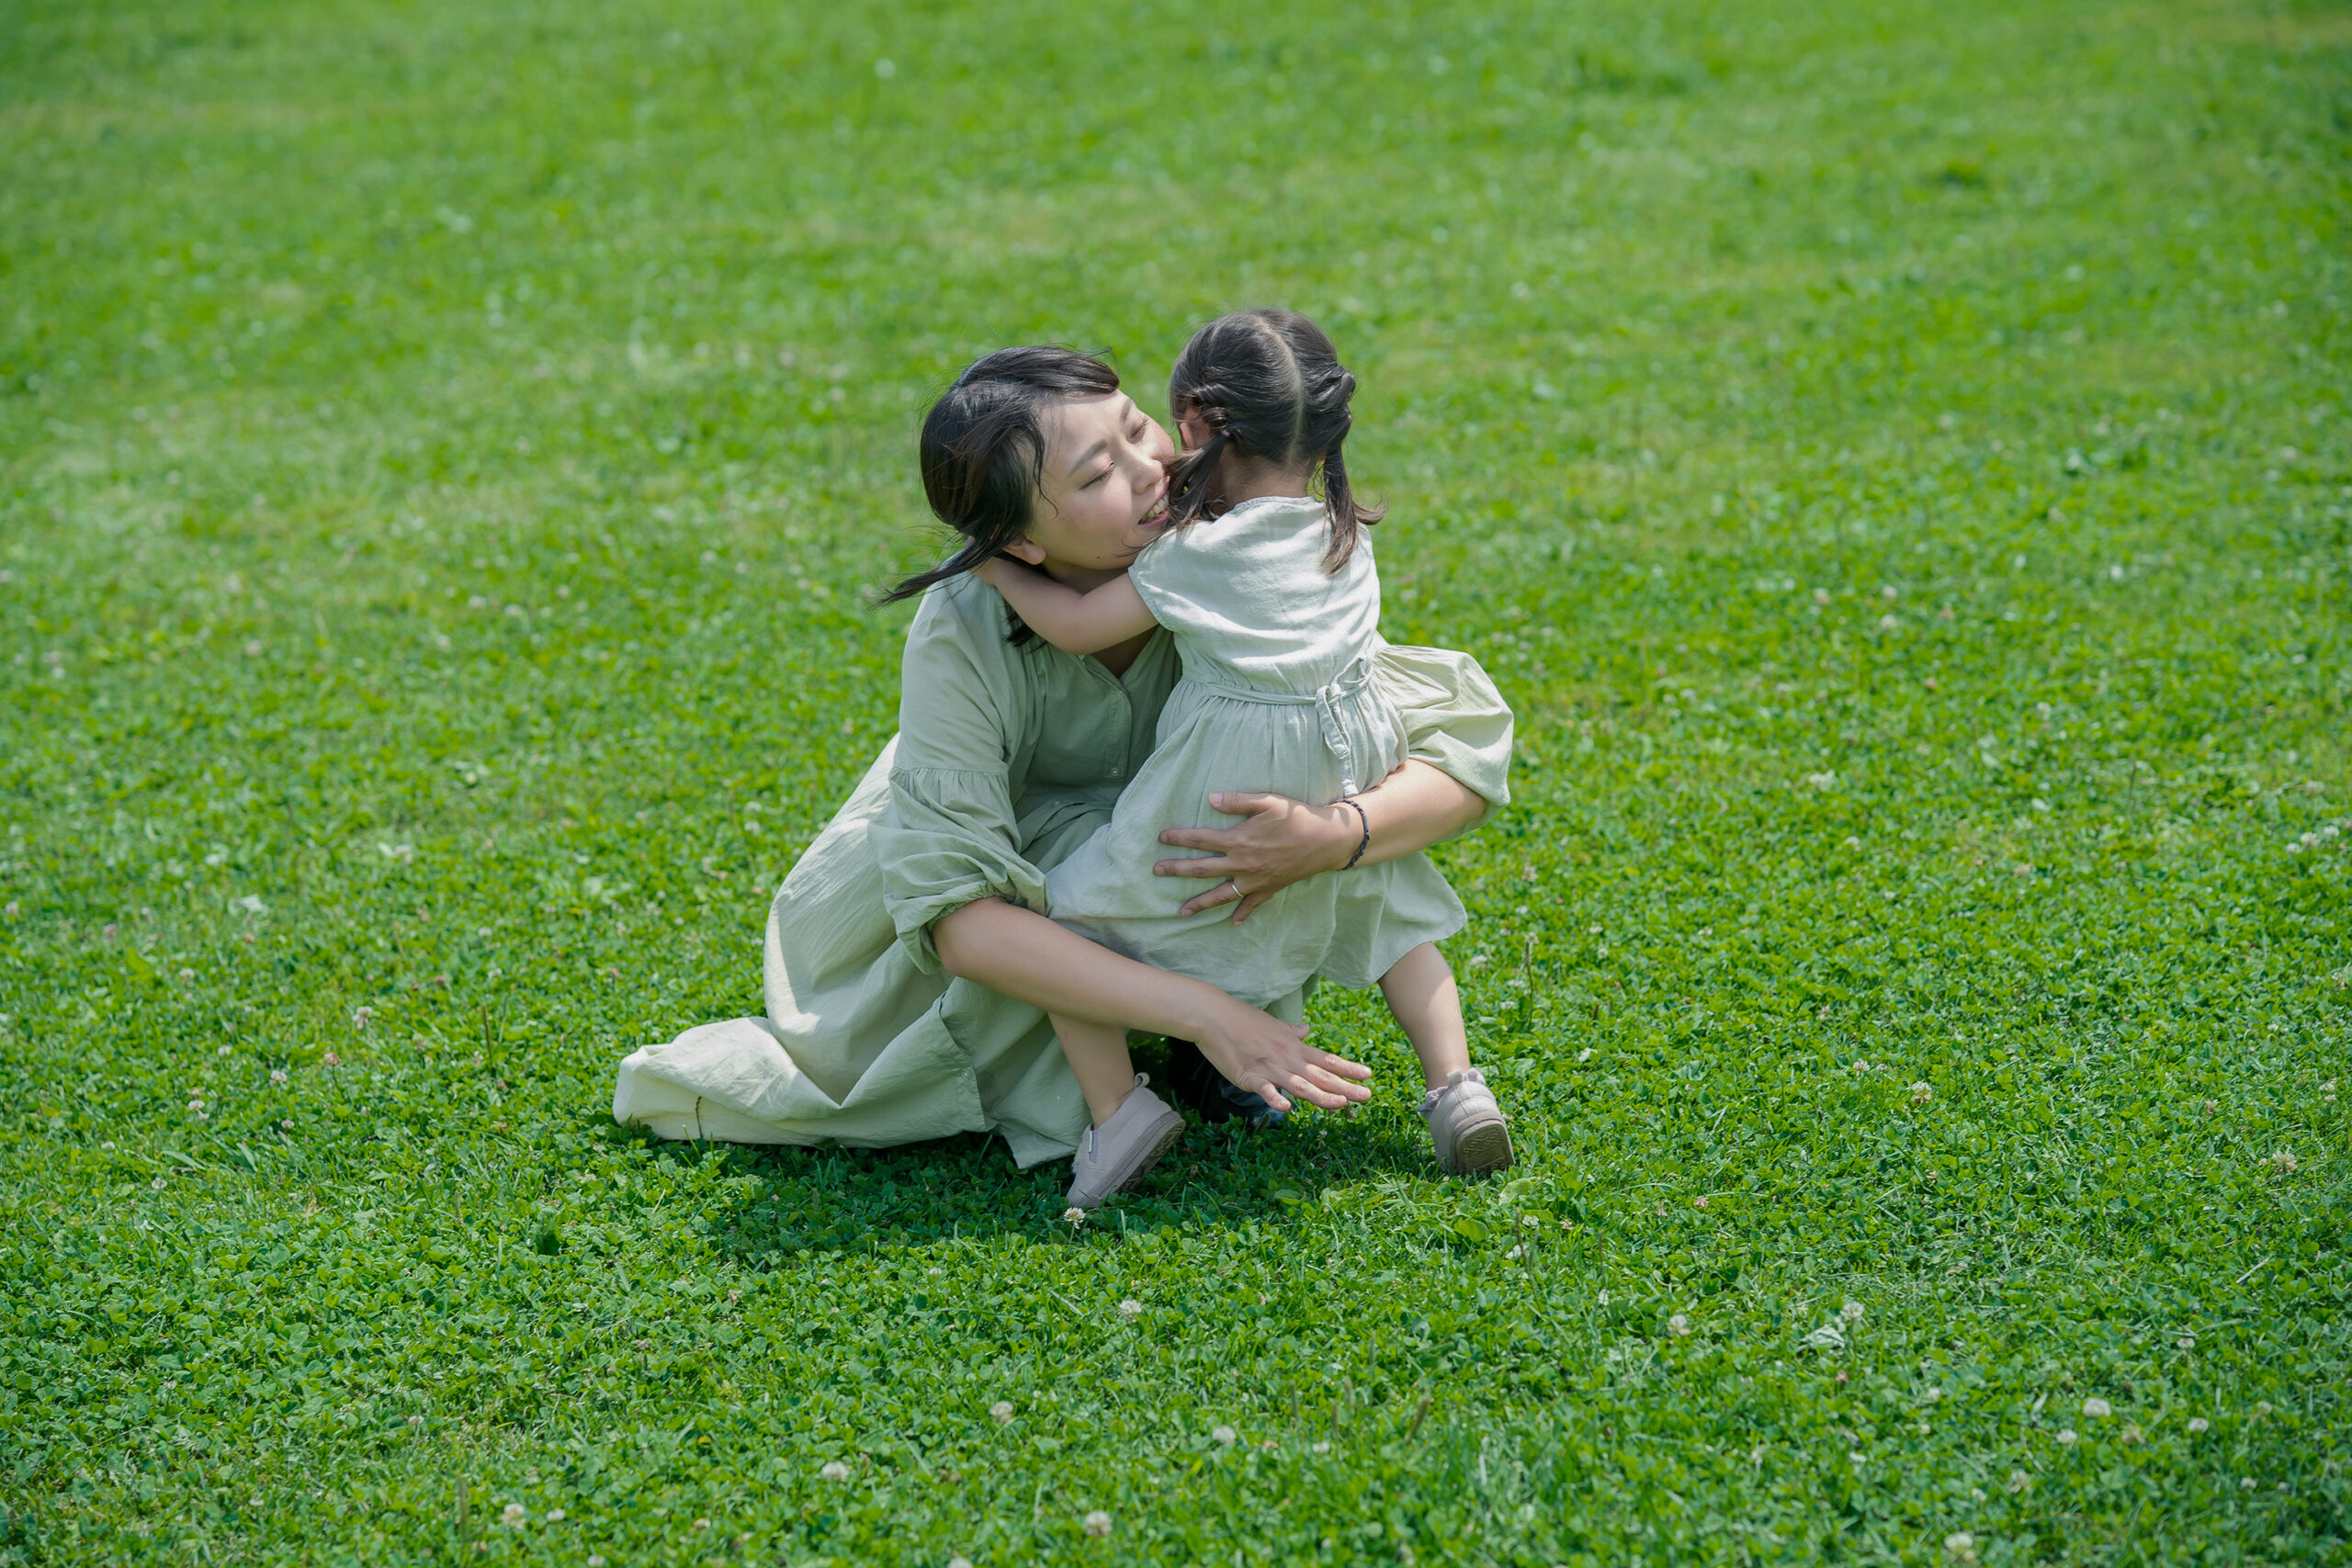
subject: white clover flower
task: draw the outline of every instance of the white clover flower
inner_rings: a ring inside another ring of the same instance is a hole
[[[1237,1440],[1238,1434],[1234,1428],[1227,1425],[1220,1425],[1214,1428],[1211,1434],[1212,1438],[1219,1444],[1231,1445]]]
[[[832,1481],[844,1481],[849,1478],[850,1471],[846,1464],[839,1461],[827,1461],[821,1468],[820,1473],[822,1478]]]
[[[223,1043],[216,1049],[216,1055],[224,1058],[231,1056],[233,1053],[233,1047]]]
[[[500,1523],[506,1528],[518,1529],[526,1522],[527,1516],[525,1506],[519,1503],[510,1501],[502,1510]]]
[[[1312,1451],[1317,1454],[1328,1453],[1332,1446],[1329,1440],[1319,1440],[1309,1446]]]
[[[1014,1417],[1014,1407],[1010,1401],[1000,1400],[991,1405],[989,1414],[1001,1424],[1010,1424]]]
[[[950,1558],[945,1568],[974,1568],[969,1560],[959,1554]]]
[[[375,1017],[375,1010],[370,1006],[363,1006],[355,1010],[353,1017],[353,1024],[356,1031],[364,1032],[369,1028]]]
[[[2269,1162],[2276,1171],[2281,1174],[2294,1174],[2299,1167],[2296,1157],[2290,1151],[2282,1148],[2272,1156]]]
[[[2200,1434],[2210,1429],[2210,1423],[2207,1418],[2200,1416],[2190,1417],[2187,1424],[2187,1430],[2191,1434]]]
[[[2268,1401],[2260,1401],[2255,1405],[2255,1414],[2257,1418],[2266,1417],[2271,1414],[2273,1407]]]
[[[2244,1477],[2240,1483],[2242,1490],[2254,1490],[2257,1484],[2255,1479],[2251,1477]]]
[[[1083,1518],[1083,1527],[1088,1536],[1098,1539],[1107,1538],[1112,1529],[1112,1519],[1109,1514],[1102,1510],[1097,1509],[1089,1512]]]
[[[1912,1100],[1918,1104],[1926,1104],[1932,1100],[1934,1091],[1931,1085],[1925,1081],[1918,1081],[1912,1084],[1909,1090]]]
[[[563,1521],[567,1516],[564,1509],[559,1507],[549,1511],[546,1517],[548,1523],[559,1523]]]
[[[2194,1349],[2197,1340],[2193,1333],[2184,1333],[2176,1340],[2177,1348],[2184,1351]]]
[[[2121,1440],[2128,1444],[2139,1444],[2144,1442],[2144,1435],[2137,1423],[2127,1423],[2123,1427],[2120,1434]]]
[[[1704,1211],[1709,1208],[1709,1200],[1707,1196],[1702,1195],[1693,1199],[1692,1202],[1695,1209]]]
[[[413,1414],[406,1418],[407,1425],[413,1428],[424,1427],[426,1418],[421,1414]]]
[[[1865,1316],[1865,1309],[1862,1303],[1853,1301],[1847,1301],[1840,1309],[1841,1316],[1849,1322],[1859,1322]]]
[[[695,1519],[691,1527],[695,1531],[707,1531],[710,1527],[710,1522],[707,1517]]]
[[[2014,1495],[2022,1494],[2030,1488],[2031,1482],[2027,1472],[2021,1470],[2013,1470],[2010,1473],[2007,1484],[2007,1491]]]
[[[2072,1428],[2061,1428],[2055,1435],[2056,1441],[2063,1446],[2071,1446],[2078,1440],[2078,1434]]]
[[[2104,1418],[2111,1416],[2112,1410],[2110,1403],[2102,1397],[2094,1396],[2085,1399],[2083,1406],[2083,1413],[2086,1417]]]
[[[1966,1563],[1975,1562],[1975,1544],[1972,1534],[1965,1531],[1957,1531],[1947,1536],[1943,1543],[1945,1551],[1957,1562]]]
[[[1924,1400],[1929,1404],[1938,1404],[1943,1399],[1943,1392],[1940,1387],[1932,1385],[1924,1391]]]
[[[1073,1205],[1065,1209],[1060,1218],[1074,1229],[1081,1226],[1086,1223],[1088,1215],[1085,1210]]]
[[[289,1076],[285,1069],[280,1068],[272,1070],[269,1075],[269,1079],[273,1084],[283,1085],[289,1081]]]
[[[1669,1335],[1677,1337],[1687,1337],[1691,1331],[1687,1314],[1677,1313],[1669,1315],[1666,1325]]]
[[[1131,1320],[1140,1315],[1143,1310],[1142,1304],[1135,1299],[1129,1298],[1121,1301],[1118,1304],[1117,1311],[1123,1318]]]
[[[586,1568],[606,1568],[606,1560],[600,1554],[591,1554],[586,1561]]]

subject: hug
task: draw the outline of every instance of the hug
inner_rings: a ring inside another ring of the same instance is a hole
[[[960,547],[887,596],[922,598],[905,642],[899,730],[775,895],[765,931],[764,1016],[708,1024],[629,1055],[616,1076],[614,1116],[671,1138],[882,1147],[970,1131],[1001,1134],[1020,1166],[1071,1158],[1070,1204],[1091,1208],[1140,1179],[1183,1131],[1183,1118],[1132,1069],[1130,1031],[1169,1038],[1176,1099],[1207,1120],[1281,1121],[1297,1100],[1330,1110],[1368,1100],[1369,1068],[1310,1044],[1304,1003],[1317,983],[1380,987],[1425,1073],[1421,1108],[1444,1169],[1475,1174],[1511,1163],[1508,1122],[1470,1057],[1454,980],[1435,943],[1463,929],[1464,908],[1424,852],[1506,806],[1512,716],[1476,661],[1458,651],[1389,646],[1378,634],[1379,579],[1344,453],[1355,382],[1319,328],[1286,310],[1220,317],[1195,334],[1171,371],[1169,405],[1182,445],[1124,394],[1107,365],[1063,348],[1008,348],[976,361],[929,411],[920,442],[925,495]]]

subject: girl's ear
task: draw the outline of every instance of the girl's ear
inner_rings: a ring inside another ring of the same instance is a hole
[[[1023,538],[1006,547],[1003,553],[1034,568],[1041,568],[1046,557],[1043,549],[1032,541]]]

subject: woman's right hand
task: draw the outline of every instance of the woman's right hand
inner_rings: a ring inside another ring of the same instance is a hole
[[[1370,1067],[1307,1045],[1307,1026],[1288,1024],[1258,1009],[1227,998],[1194,1040],[1204,1055],[1231,1082],[1261,1096],[1276,1111],[1291,1111],[1293,1096],[1325,1109],[1336,1110],[1370,1100],[1370,1091],[1363,1083],[1373,1076]]]

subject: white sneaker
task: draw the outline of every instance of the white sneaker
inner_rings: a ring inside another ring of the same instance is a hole
[[[1148,1075],[1137,1074],[1134,1090],[1102,1126],[1087,1128],[1073,1160],[1073,1180],[1068,1194],[1069,1204],[1089,1210],[1128,1188],[1147,1174],[1183,1131],[1183,1119],[1148,1088]]]
[[[1506,1119],[1478,1068],[1473,1067],[1449,1073],[1447,1088],[1429,1090],[1419,1111],[1431,1131],[1440,1163],[1449,1173],[1471,1175],[1509,1168],[1515,1161]]]

